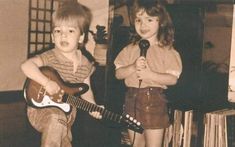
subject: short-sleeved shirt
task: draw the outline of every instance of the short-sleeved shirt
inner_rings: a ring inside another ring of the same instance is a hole
[[[92,73],[83,72],[82,72],[84,69],[84,65],[88,70],[92,71],[92,65],[85,56],[82,55],[80,50],[77,50],[77,53],[80,57],[80,63],[78,66],[76,71],[74,72],[73,62],[67,58],[62,54],[55,49],[54,49],[47,51],[37,56],[41,58],[43,63],[43,66],[49,66],[55,69],[59,74],[62,79],[66,82],[75,83],[79,83],[84,82],[85,78],[86,78]],[[52,125],[58,126],[56,121],[50,121],[50,119],[48,119],[48,116],[56,115],[52,117],[57,118],[56,117],[65,119],[64,118],[69,122],[67,122],[70,127],[73,123],[75,119],[76,115],[76,110],[78,109],[72,109],[72,112],[68,114],[63,113],[62,114],[60,109],[56,109],[52,107],[50,107],[42,109],[37,109],[33,107],[29,106],[28,107],[28,116],[30,121],[34,128],[43,133],[45,126]],[[70,131],[70,128],[68,128],[68,135]],[[61,130],[54,130],[55,132]],[[84,76],[84,73],[88,74]],[[58,140],[59,143],[62,140]],[[57,122],[61,123],[60,121]],[[45,132],[48,133],[48,131]]]
[[[77,50],[77,53],[80,55],[81,59],[76,71],[74,72],[73,62],[67,58],[62,54],[56,50],[54,49],[51,50],[47,51],[39,55],[38,56],[42,59],[43,63],[43,66],[49,66],[54,68],[59,74],[64,81],[72,83],[77,83],[84,82],[84,79],[86,78],[81,78],[85,76],[80,76],[85,73],[81,71],[84,70],[80,67],[84,66],[89,69],[88,70],[92,71],[92,65],[84,55],[82,55],[80,50]],[[88,73],[85,77],[88,77],[89,75]]]
[[[159,47],[159,45],[155,44],[151,45],[147,51],[146,58],[148,64],[150,69],[154,72],[161,73],[166,73],[171,74],[177,77],[179,77],[182,71],[182,64],[181,59],[179,54],[173,47],[171,48],[167,48]],[[138,46],[139,45],[130,44],[127,46],[119,53],[114,62],[116,69],[127,66],[134,63],[136,60],[140,55],[140,50]],[[126,86],[138,88],[139,86],[139,81],[136,73],[135,73],[125,78],[125,82]],[[141,86],[142,87],[160,87],[166,89],[167,87],[166,85],[162,85],[158,83],[154,82],[148,82],[143,80]]]

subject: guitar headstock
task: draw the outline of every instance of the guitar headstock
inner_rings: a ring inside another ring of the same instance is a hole
[[[128,114],[126,114],[122,116],[122,121],[123,125],[124,125],[129,129],[139,133],[142,134],[144,130],[144,128],[143,128],[141,123],[133,117]]]

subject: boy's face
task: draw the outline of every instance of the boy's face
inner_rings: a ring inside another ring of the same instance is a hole
[[[144,39],[156,39],[157,37],[158,32],[159,28],[159,18],[156,16],[150,16],[143,10],[141,10],[137,12],[135,20],[134,20],[136,32]]]
[[[81,35],[80,29],[78,27],[75,23],[70,23],[66,21],[58,21],[60,22],[55,22],[55,26],[52,33],[52,39],[55,44],[55,47],[61,51],[66,53],[71,52],[77,50],[79,39]]]

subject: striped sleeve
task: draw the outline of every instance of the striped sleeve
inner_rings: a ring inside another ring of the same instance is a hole
[[[36,56],[40,57],[43,63],[43,66],[46,66],[50,64],[50,61],[54,60],[55,56],[54,57],[53,52],[54,51],[51,50],[47,51],[39,55]]]

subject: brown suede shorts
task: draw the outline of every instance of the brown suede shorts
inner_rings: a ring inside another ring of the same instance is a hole
[[[148,88],[128,88],[126,95],[124,108],[124,112],[134,117],[139,121],[141,122],[145,130],[146,129],[156,129],[165,128],[169,127],[170,123],[169,120],[167,104],[167,101],[163,92],[164,91],[162,88],[154,87],[150,87]]]

